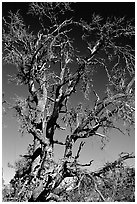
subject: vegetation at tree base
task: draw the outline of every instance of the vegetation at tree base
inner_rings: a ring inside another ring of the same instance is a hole
[[[70,201],[68,202],[79,201],[91,202],[100,201],[135,201],[135,172],[134,168],[126,166],[124,162],[127,159],[134,158],[133,153],[121,153],[116,161],[110,163],[106,163],[103,167],[96,171],[90,171],[85,168],[93,164],[93,159],[84,165],[80,163],[80,155],[87,138],[99,137],[103,145],[108,140],[109,130],[115,129],[123,133],[123,128],[129,131],[134,125],[135,100],[134,99],[135,89],[134,85],[135,77],[135,63],[134,38],[135,34],[134,21],[123,18],[109,17],[105,19],[98,15],[93,14],[89,22],[82,20],[75,20],[75,18],[69,18],[69,13],[73,14],[73,3],[58,2],[40,3],[34,2],[29,4],[28,14],[33,18],[38,19],[39,25],[38,30],[31,31],[31,25],[27,26],[19,12],[15,13],[10,12],[8,17],[3,18],[3,46],[4,50],[3,57],[4,62],[15,65],[17,69],[16,74],[9,79],[27,88],[28,94],[27,98],[17,96],[14,104],[10,104],[10,107],[15,110],[18,121],[20,125],[20,132],[24,134],[28,133],[33,139],[33,143],[28,145],[28,149],[27,154],[22,156],[15,164],[15,176],[10,182],[9,188],[3,184],[3,201],[26,202]],[[99,69],[105,70],[106,76],[106,88],[105,92],[101,94],[99,88],[95,88],[95,83],[101,85],[99,80],[94,81],[95,73],[97,74]],[[84,42],[86,57],[75,45],[74,32],[80,28],[81,36],[81,42]],[[64,146],[64,155],[59,161],[55,161],[54,150],[54,145]],[[72,97],[76,97],[80,90],[88,104],[87,106],[77,101],[75,108],[71,102]],[[64,135],[65,141],[55,139],[56,132],[61,130]],[[75,156],[73,152],[73,148],[77,141],[81,141]],[[4,105],[8,102],[4,101]]]
[[[111,202],[111,201],[116,202],[114,201],[121,202],[134,202],[135,200],[135,169],[131,167],[128,167],[121,161],[118,160],[112,163],[107,163],[103,168],[96,172],[88,172],[85,170],[83,171],[79,169],[79,179],[76,177],[70,182],[63,183],[63,187],[62,185],[57,188],[52,196],[53,197],[48,200],[47,198],[47,201],[70,202],[100,202],[104,201]],[[7,202],[10,201],[16,201],[19,199],[15,195],[14,189],[13,184],[12,185],[8,187],[6,185],[3,189],[3,201]],[[126,155],[127,157],[130,155]],[[121,156],[120,159],[122,158]],[[105,168],[107,167],[108,169]]]

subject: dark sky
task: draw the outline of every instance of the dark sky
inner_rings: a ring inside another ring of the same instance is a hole
[[[75,8],[75,13],[74,15],[81,18],[90,19],[90,18],[93,12],[94,13],[99,14],[105,17],[113,15],[123,17],[121,16],[131,17],[129,18],[134,17],[135,13],[135,3],[133,2],[79,2],[73,5],[74,10]],[[28,6],[28,2],[3,2],[2,5],[2,14],[3,16],[7,15],[8,11],[11,10],[14,12],[18,10],[25,14],[27,10]]]
[[[13,113],[7,113],[3,118],[3,137],[2,144],[4,176],[4,180],[5,179],[7,183],[15,171],[6,167],[8,162],[13,163],[17,159],[19,154],[23,154],[27,147],[28,142],[31,142],[31,138],[26,135],[22,138],[17,131],[18,125],[15,118],[12,117]],[[82,152],[81,160],[84,163],[88,162],[91,159],[95,159],[96,163],[91,167],[96,168],[108,160],[111,160],[116,158],[119,152],[123,151],[127,151],[131,152],[134,151],[134,132],[131,138],[122,135],[111,131],[110,136],[111,140],[104,150],[100,150],[100,143],[98,139],[94,140],[89,140]],[[93,13],[99,14],[105,18],[109,16],[115,16],[120,17],[124,16],[128,19],[130,18],[134,18],[135,14],[135,3],[131,2],[130,3],[126,2],[96,2],[98,3],[91,2],[82,3],[77,3],[73,5],[75,12],[71,14],[78,20],[81,18],[90,22],[91,17]],[[8,84],[8,75],[15,73],[15,67],[12,65],[3,65],[2,70],[2,88],[5,93],[5,98],[11,101],[15,94],[21,96],[25,96],[27,89],[20,87],[15,86],[15,84]],[[31,24],[32,29],[36,29],[37,22],[30,16],[26,14],[28,6],[28,3],[24,2],[2,2],[2,15],[7,16],[9,11],[15,12],[20,9],[20,12],[23,16],[27,24]],[[105,87],[105,83],[106,77],[103,71],[99,70],[99,75],[95,75],[94,81],[100,82],[97,86],[97,90],[102,90],[98,93],[100,94]],[[72,99],[72,105],[76,104],[78,100],[82,100],[80,92],[78,94],[77,99],[75,98]],[[76,40],[76,46],[81,46],[80,48],[82,49],[82,44],[79,45],[79,36],[76,32],[74,37]],[[63,149],[60,149],[59,153],[56,147],[55,152],[58,159]],[[63,139],[64,137],[64,133],[58,133],[59,137]],[[76,151],[77,143],[74,151]]]

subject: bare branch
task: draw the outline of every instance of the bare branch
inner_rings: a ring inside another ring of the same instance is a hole
[[[97,41],[93,48],[92,49],[89,45],[88,49],[89,49],[91,53],[89,58],[87,60],[88,64],[92,59],[93,57],[103,44],[104,42],[103,38],[101,36],[100,40]]]
[[[96,131],[95,135],[96,135],[103,138],[107,138],[107,136],[103,135],[104,134],[98,133]]]
[[[131,80],[127,86],[126,90],[126,94],[130,93],[128,94],[130,94],[131,88],[135,81],[135,75]]]
[[[91,175],[96,176],[100,176],[101,174],[106,172],[113,168],[117,167],[115,166],[126,160],[129,159],[135,158],[135,155],[133,153],[129,154],[131,153],[127,153],[125,154],[124,152],[125,155],[121,155],[123,154],[123,152],[122,152],[119,158],[113,162],[111,163],[107,163],[106,166],[105,166],[99,170],[91,173],[93,174]]]
[[[79,158],[80,154],[80,152],[85,143],[85,142],[82,141],[79,146],[78,152],[77,153],[75,157],[75,161],[76,160]]]
[[[47,99],[54,103],[55,103],[55,100],[50,97],[47,97]]]
[[[78,166],[84,167],[91,166],[91,164],[92,164],[94,160],[91,160],[89,163],[85,164],[83,164],[77,163]]]
[[[53,143],[56,144],[62,145],[66,145],[66,143],[61,142],[57,140],[54,140]]]

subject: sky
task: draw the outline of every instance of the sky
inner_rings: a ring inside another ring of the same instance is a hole
[[[131,132],[131,136],[123,135],[118,132],[112,130],[109,135],[110,141],[106,145],[102,151],[101,148],[101,144],[99,138],[91,138],[85,141],[86,143],[82,151],[80,161],[83,163],[88,163],[91,159],[95,160],[92,166],[91,165],[91,170],[96,169],[108,161],[112,161],[117,158],[118,154],[123,151],[124,152],[135,152],[135,136],[134,131]],[[24,154],[26,151],[28,144],[32,142],[32,137],[29,135],[25,135],[22,137],[18,130],[18,124],[16,118],[13,116],[15,115],[14,111],[6,111],[8,112],[3,114],[2,123],[2,160],[3,174],[5,183],[8,183],[14,174],[14,170],[7,166],[8,162],[12,164],[19,158],[19,155]],[[73,14],[78,21],[81,17],[89,22],[93,13],[99,14],[105,18],[108,16],[112,16],[114,15],[118,17],[126,16],[126,18],[134,18],[135,13],[134,2],[127,3],[127,2],[118,3],[114,2],[95,2],[90,2],[82,3],[82,2],[73,6],[77,11]],[[27,96],[27,89],[21,86],[17,86],[8,82],[8,76],[13,74],[17,71],[13,65],[8,65],[2,64],[2,90],[5,94],[5,98],[12,103],[15,95],[23,96]],[[31,23],[32,29],[35,29],[36,23],[32,18],[26,14],[28,3],[22,2],[4,2],[2,6],[2,15],[6,17],[11,9],[14,13],[19,10],[28,24]],[[98,70],[94,78],[96,89],[100,90],[100,94],[104,90],[105,86],[106,76],[102,70]],[[77,102],[83,100],[80,91],[75,99],[73,96],[70,103],[75,106]],[[76,45],[81,51],[83,45],[79,43],[79,39],[80,35],[78,32],[73,35],[76,40]],[[55,154],[57,160],[63,153],[63,148],[59,146],[60,150],[55,146]],[[66,132],[57,132],[55,136],[60,138],[60,140],[64,140],[64,133],[66,136]],[[78,147],[79,142],[76,142],[74,149],[74,155]],[[131,161],[131,165],[134,165],[134,161]],[[97,86],[96,81],[100,81]]]

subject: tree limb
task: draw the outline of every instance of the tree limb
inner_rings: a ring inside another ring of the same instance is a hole
[[[124,155],[121,154],[119,158],[113,162],[111,163],[107,163],[106,166],[105,166],[99,170],[94,172],[92,172],[93,177],[94,176],[98,176],[98,177],[103,173],[107,172],[108,171],[112,168],[115,168],[116,165],[119,164],[125,160],[133,158],[135,158],[135,156],[132,152],[131,154],[127,153]]]

